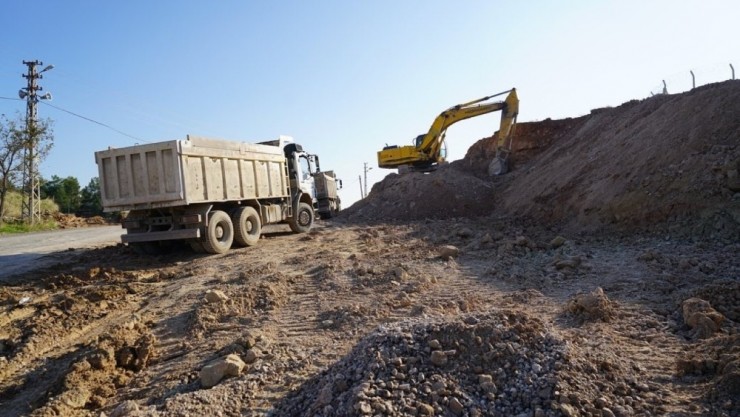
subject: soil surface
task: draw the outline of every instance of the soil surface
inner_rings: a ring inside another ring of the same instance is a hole
[[[58,266],[10,276],[0,288],[0,408],[5,416],[132,416],[239,415],[252,416],[740,416],[740,223],[738,190],[740,82],[726,82],[679,95],[661,96],[593,112],[583,118],[519,124],[512,173],[492,179],[484,175],[494,139],[486,138],[471,148],[466,159],[428,174],[389,175],[364,200],[304,235],[271,228],[257,246],[212,256],[196,255],[184,247],[159,256],[141,256],[121,244],[72,253]]]
[[[0,285],[5,278],[44,267],[49,267],[58,263],[62,263],[70,256],[71,252],[109,245],[119,242],[121,234],[125,232],[120,225],[108,226],[98,226],[85,223],[85,226],[69,228],[59,230],[21,234],[9,234],[0,237]]]

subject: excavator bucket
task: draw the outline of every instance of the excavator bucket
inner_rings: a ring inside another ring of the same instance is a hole
[[[509,172],[508,152],[502,152],[494,158],[489,165],[488,172],[490,176],[494,176],[503,175]]]

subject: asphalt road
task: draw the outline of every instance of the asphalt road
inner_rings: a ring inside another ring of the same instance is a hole
[[[0,280],[6,277],[30,271],[36,268],[49,266],[60,262],[60,257],[70,249],[80,249],[114,245],[120,242],[120,237],[125,231],[119,225],[114,226],[105,226],[58,230],[54,231],[0,236]]]

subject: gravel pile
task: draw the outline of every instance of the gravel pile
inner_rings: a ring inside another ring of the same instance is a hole
[[[590,376],[565,374],[589,370],[577,360],[570,362],[567,343],[548,332],[541,320],[514,311],[501,311],[478,315],[464,315],[454,321],[428,320],[424,323],[406,322],[381,328],[361,341],[346,357],[308,382],[275,407],[273,415],[359,416],[366,415],[400,416],[415,415],[480,416],[545,416],[578,415],[589,412],[595,415],[627,415],[641,410],[617,405],[617,412],[607,408],[618,401],[607,393],[596,392],[594,398],[583,398],[578,393],[587,387],[599,390],[591,384]],[[604,376],[592,375],[602,380]]]

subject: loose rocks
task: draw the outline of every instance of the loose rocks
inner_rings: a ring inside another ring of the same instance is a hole
[[[724,320],[724,316],[711,307],[710,303],[704,300],[697,298],[691,298],[686,300],[682,304],[682,311],[685,324],[693,330],[695,337],[702,339],[707,338],[711,336],[718,331],[721,325]]]
[[[564,237],[560,236],[555,236],[550,243],[550,247],[554,249],[556,249],[560,247],[564,244],[565,244],[566,240]]]
[[[128,400],[121,403],[111,412],[110,417],[127,417],[135,414],[139,412],[139,407],[136,401]]]
[[[613,314],[613,307],[611,302],[606,296],[602,288],[598,288],[589,294],[579,294],[572,298],[568,303],[566,309],[570,312],[581,318],[588,320],[597,320],[608,321]]]
[[[231,354],[223,358],[218,359],[210,363],[201,369],[200,374],[200,380],[203,387],[208,388],[218,384],[224,377],[231,376],[238,376],[246,364],[235,354]]]
[[[442,366],[446,364],[447,362],[447,357],[445,353],[445,352],[437,350],[436,350],[432,352],[430,360],[432,364],[436,365],[437,366]]]
[[[555,363],[564,355],[565,345],[547,333],[541,320],[517,312],[506,311],[474,316],[463,316],[452,320],[410,321],[400,323],[391,328],[381,328],[358,344],[351,353],[335,365],[304,385],[301,389],[276,407],[276,415],[315,415],[336,416],[377,414],[393,416],[415,415],[515,415],[534,412],[533,404],[548,408],[550,397],[543,399],[537,394],[542,391],[553,393],[552,385],[555,380]],[[320,388],[331,386],[334,392],[329,395]],[[343,375],[342,384],[338,383],[337,375]],[[330,407],[325,404],[327,398],[331,398]]]
[[[206,302],[211,303],[223,303],[229,300],[228,296],[226,296],[224,292],[220,290],[208,290],[205,294],[205,298]]]
[[[456,246],[450,245],[447,245],[440,247],[438,252],[441,259],[448,260],[453,258],[457,258],[459,255],[459,250]]]

